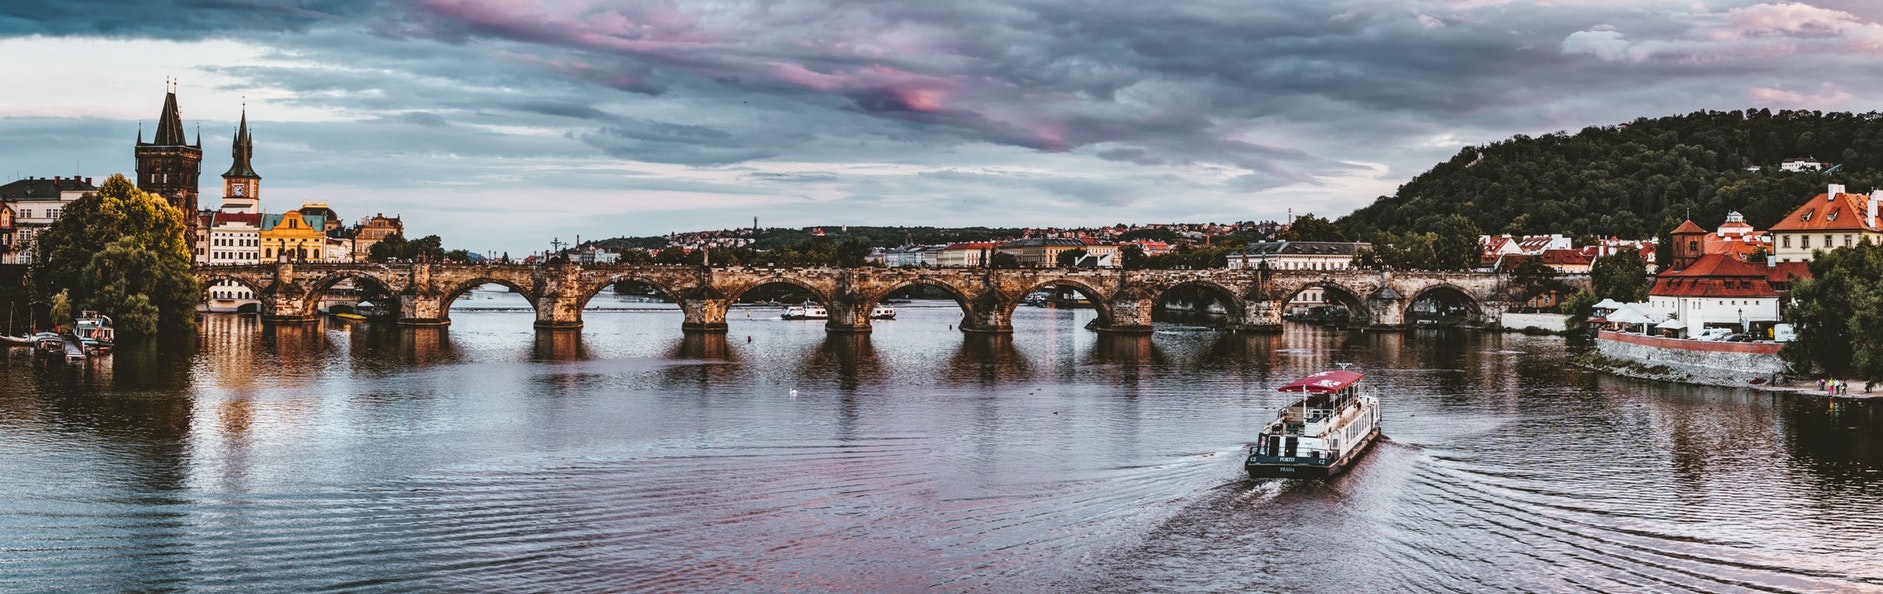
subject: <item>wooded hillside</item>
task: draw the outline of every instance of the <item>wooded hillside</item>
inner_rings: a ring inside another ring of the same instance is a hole
[[[1366,237],[1377,229],[1397,233],[1433,231],[1448,214],[1464,215],[1486,233],[1539,234],[1560,233],[1574,237],[1652,238],[1662,234],[1687,217],[1706,229],[1716,228],[1730,211],[1739,211],[1757,228],[1765,229],[1830,183],[1844,183],[1852,193],[1883,186],[1883,114],[1760,110],[1701,112],[1585,129],[1575,134],[1560,132],[1536,137],[1520,136],[1481,147],[1469,147],[1401,186],[1395,196],[1385,196],[1336,222],[1350,237]],[[1810,158],[1838,166],[1832,172],[1781,173],[1779,163],[1791,158]]]

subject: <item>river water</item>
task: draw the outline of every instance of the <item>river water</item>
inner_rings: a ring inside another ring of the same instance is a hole
[[[268,329],[242,316],[210,316],[197,340],[125,344],[111,361],[76,367],[11,352],[0,366],[0,592],[192,591],[755,591],[1793,592],[1883,591],[1883,405],[1639,382],[1570,369],[1560,338],[1443,330],[1367,334],[1293,326],[1277,337],[1165,324],[1151,337],[1106,337],[1082,329],[1092,311],[1021,308],[1011,338],[962,335],[952,302],[911,302],[867,337],[827,336],[820,323],[777,320],[781,307],[735,307],[726,337],[683,336],[673,307],[599,298],[581,333],[538,334],[517,296],[480,290],[456,304],[449,329],[415,330],[336,321],[305,329]],[[1330,481],[1247,481],[1238,454],[1286,399],[1273,387],[1339,363],[1352,363],[1382,395],[1389,438],[1349,474]]]

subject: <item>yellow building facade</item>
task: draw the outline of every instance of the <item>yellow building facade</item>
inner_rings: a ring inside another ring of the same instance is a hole
[[[326,243],[326,235],[324,231],[325,217],[317,215],[304,215],[298,209],[277,215],[264,215],[261,233],[262,262],[293,261],[323,261]]]

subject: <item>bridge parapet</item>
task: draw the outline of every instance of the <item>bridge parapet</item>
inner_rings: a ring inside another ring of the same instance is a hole
[[[1054,286],[1089,299],[1099,311],[1092,329],[1123,333],[1150,332],[1153,313],[1177,291],[1209,297],[1226,309],[1224,328],[1243,331],[1279,331],[1285,302],[1303,291],[1320,287],[1332,302],[1346,305],[1364,327],[1403,328],[1413,302],[1434,294],[1471,306],[1474,324],[1494,325],[1502,312],[1523,299],[1503,274],[1408,271],[1207,270],[1102,270],[1076,269],[707,267],[659,265],[535,265],[408,263],[399,264],[282,262],[262,265],[198,267],[195,272],[201,281],[228,280],[248,286],[263,304],[263,320],[272,323],[301,323],[316,320],[321,297],[343,279],[352,279],[395,298],[401,325],[448,325],[451,299],[475,286],[492,283],[507,286],[524,296],[535,309],[538,328],[580,328],[583,309],[595,295],[621,280],[646,283],[677,301],[684,316],[684,331],[725,332],[727,309],[740,295],[765,284],[783,283],[801,287],[826,304],[831,316],[825,327],[832,332],[869,332],[871,311],[893,292],[916,285],[939,288],[953,297],[963,312],[959,327],[966,332],[1011,333],[1013,312],[1030,292]],[[1571,286],[1587,286],[1587,276],[1561,278]]]

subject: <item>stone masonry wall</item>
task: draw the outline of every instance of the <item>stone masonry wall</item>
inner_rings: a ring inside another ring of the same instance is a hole
[[[1777,354],[1781,345],[1774,343],[1736,343],[1670,339],[1604,331],[1600,333],[1596,341],[1597,350],[1606,357],[1630,361],[1649,367],[1666,367],[1670,373],[1686,377],[1668,377],[1664,374],[1652,378],[1702,384],[1735,387],[1749,386],[1752,379],[1761,378],[1769,382],[1786,368]]]

